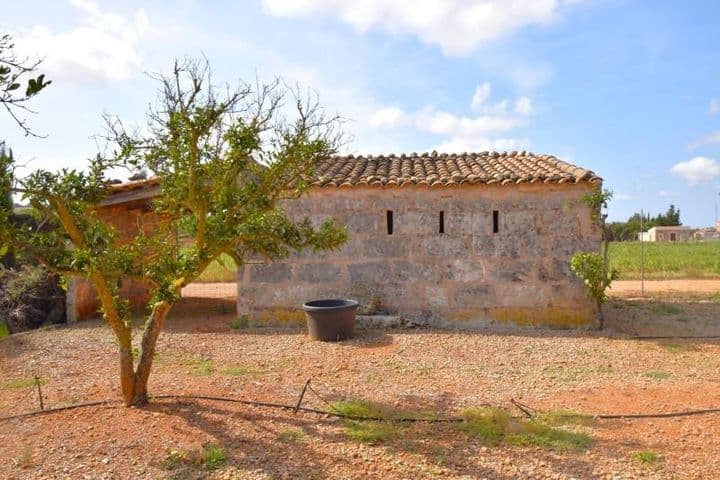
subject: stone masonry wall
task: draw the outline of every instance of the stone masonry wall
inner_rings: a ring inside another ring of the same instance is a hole
[[[586,184],[525,185],[477,185],[432,188],[421,186],[383,188],[377,187],[313,188],[307,197],[287,203],[286,209],[291,215],[309,216],[316,224],[332,216],[347,226],[350,239],[341,250],[319,254],[305,253],[274,263],[245,265],[238,273],[238,312],[247,314],[258,323],[302,322],[301,303],[314,299],[344,297],[359,300],[363,309],[398,314],[409,321],[439,325],[476,326],[499,323],[558,326],[573,326],[591,323],[597,316],[582,283],[569,268],[570,257],[578,250],[598,250],[601,232],[591,223],[589,208],[580,200],[590,187]],[[387,211],[393,211],[393,234],[387,232]],[[498,211],[499,231],[493,234],[493,211]],[[439,233],[440,211],[444,212],[444,233]]]

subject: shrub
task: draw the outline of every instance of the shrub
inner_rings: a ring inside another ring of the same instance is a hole
[[[230,321],[230,327],[233,329],[238,329],[247,328],[249,324],[249,319],[247,315],[241,315],[236,318]]]
[[[0,318],[4,319],[5,326],[9,332],[13,333],[37,328],[46,323],[61,323],[65,321],[65,292],[60,288],[58,276],[50,273],[43,266],[30,266],[26,265],[17,270],[0,268]]]

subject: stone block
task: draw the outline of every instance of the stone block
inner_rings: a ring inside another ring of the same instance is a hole
[[[473,253],[478,256],[485,257],[498,257],[519,258],[521,251],[521,241],[517,236],[496,234],[495,235],[477,236],[473,238]]]
[[[268,283],[280,283],[291,279],[291,268],[289,263],[269,263],[267,264],[255,264],[251,266],[250,279],[253,282]]]
[[[338,218],[339,223],[346,226],[350,234],[355,233],[375,234],[380,233],[380,227],[381,223],[384,231],[385,227],[385,216],[375,212],[350,212]]]
[[[500,217],[500,230],[503,234],[518,235],[537,234],[537,228],[535,222],[535,216],[534,212],[521,210],[511,210],[509,211],[501,211],[499,215]]]
[[[420,261],[400,260],[392,262],[393,274],[393,280],[401,282],[415,282],[438,281],[441,279],[442,271],[438,264]]]
[[[402,321],[400,316],[394,315],[359,315],[356,317],[357,327],[365,329],[383,329],[398,328],[402,326]]]
[[[381,235],[382,236],[371,237],[366,239],[363,246],[364,248],[365,256],[370,258],[375,257],[404,257],[409,256],[410,250],[409,238],[401,235]]]
[[[580,232],[579,212],[575,210],[551,209],[542,211],[540,217],[540,231],[545,235],[553,237],[578,236]]]
[[[487,270],[487,276],[489,280],[497,282],[526,282],[533,278],[535,262],[512,260],[503,260],[494,262],[488,265]]]
[[[376,262],[369,262],[352,264],[348,265],[348,271],[352,284],[359,283],[374,284],[381,285],[390,282],[392,278],[391,265],[387,262],[378,261]]]
[[[449,301],[448,294],[447,290],[438,286],[426,286],[424,289],[425,298],[428,306],[432,308],[445,308],[449,306]]]
[[[428,256],[447,257],[465,257],[471,254],[471,235],[459,235],[440,234],[427,237],[422,240],[422,245],[424,253]]]
[[[297,264],[293,266],[295,281],[314,283],[335,282],[340,281],[341,271],[340,266],[334,263],[328,262],[323,262],[319,263]]]
[[[550,297],[547,290],[544,285],[536,283],[518,282],[511,282],[497,285],[496,290],[496,301],[495,306],[504,307],[544,307],[550,304]]]
[[[485,264],[482,260],[470,259],[458,259],[438,264],[438,270],[440,265],[444,265],[445,269],[443,276],[446,279],[454,281],[473,282],[483,281],[486,277],[486,269]]]
[[[437,212],[433,211],[412,211],[396,212],[394,215],[394,230],[395,234],[419,234],[424,235],[437,234],[439,226],[439,209]],[[387,233],[386,226],[385,217],[383,217],[383,232]]]
[[[546,258],[549,252],[548,246],[549,240],[553,236],[547,236],[543,234],[535,232],[529,232],[526,234],[521,236],[521,240],[523,244],[525,255],[529,257],[535,257]]]
[[[477,307],[491,307],[494,303],[493,293],[491,286],[487,284],[478,284],[474,285],[462,285],[457,287],[454,294],[454,307],[459,309]]]
[[[570,262],[565,260],[554,259],[548,263],[541,266],[538,271],[538,276],[541,281],[573,280],[577,277],[570,267]]]

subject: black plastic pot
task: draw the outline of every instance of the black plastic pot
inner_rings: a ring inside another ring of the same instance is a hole
[[[353,300],[339,299],[327,299],[307,302],[303,306],[306,315],[308,330],[311,339],[323,341],[338,341],[348,339],[353,336],[358,302]]]

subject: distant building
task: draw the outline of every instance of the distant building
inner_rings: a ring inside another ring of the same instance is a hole
[[[694,239],[698,241],[703,241],[720,240],[720,231],[716,228],[711,227],[702,228],[698,229],[694,232]]]
[[[646,232],[640,232],[637,238],[641,241],[651,242],[674,241],[689,241],[694,239],[694,234],[696,230],[687,226],[657,226],[650,229]]]

